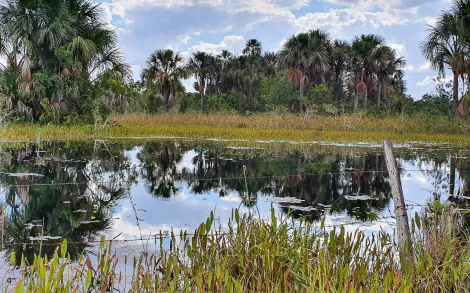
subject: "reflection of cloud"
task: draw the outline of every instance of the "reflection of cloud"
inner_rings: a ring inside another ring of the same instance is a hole
[[[241,199],[238,194],[237,194],[233,192],[229,192],[227,196],[221,197],[222,202],[223,201],[232,202],[241,202]]]
[[[186,170],[186,172],[192,173],[195,167],[195,166],[193,163],[193,158],[197,156],[199,154],[193,150],[191,150],[186,152],[182,155],[182,156],[181,160],[176,164],[176,168],[179,173],[181,173],[185,168]]]

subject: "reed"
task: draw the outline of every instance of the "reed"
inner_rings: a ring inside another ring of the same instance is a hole
[[[293,228],[289,218],[278,219],[272,209],[270,219],[262,219],[251,214],[241,215],[237,209],[233,211],[228,227],[224,229],[213,225],[214,213],[190,235],[185,232],[171,234],[172,248],[153,255],[144,254],[132,260],[117,258],[113,253],[112,242],[102,241],[98,251],[96,264],[83,255],[77,263],[72,263],[67,257],[67,242],[60,245],[51,259],[37,256],[29,267],[23,259],[21,264],[14,264],[16,257],[12,255],[12,266],[19,266],[23,277],[8,289],[17,292],[135,292],[466,292],[470,286],[470,249],[466,238],[458,237],[441,226],[445,215],[452,215],[442,211],[431,218],[415,216],[412,222],[416,259],[416,263],[404,268],[399,266],[393,236],[381,231],[369,236],[360,231],[348,232],[342,226],[329,231],[323,221],[318,227],[304,222]],[[120,261],[132,266],[131,272],[119,272],[115,269]],[[162,248],[164,235],[160,235],[160,244]]]

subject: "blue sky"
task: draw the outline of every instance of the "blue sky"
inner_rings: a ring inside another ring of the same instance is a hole
[[[415,99],[434,90],[436,73],[429,66],[420,53],[419,44],[425,39],[427,26],[434,23],[441,11],[450,7],[450,0],[299,0],[101,0],[105,20],[117,30],[121,47],[129,64],[133,66],[134,74],[137,79],[148,55],[156,49],[169,48],[182,52],[186,56],[195,51],[200,50],[216,53],[226,49],[235,53],[239,53],[248,39],[255,38],[261,41],[264,50],[274,51],[281,47],[284,40],[294,34],[312,29],[320,28],[328,31],[333,38],[351,40],[353,36],[365,33],[383,34],[389,44],[407,59],[406,76],[408,91]],[[185,82],[186,89],[191,90],[192,81]]]

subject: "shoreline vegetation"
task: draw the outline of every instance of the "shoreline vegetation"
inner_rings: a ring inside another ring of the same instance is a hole
[[[157,236],[154,243],[161,246],[156,254],[144,253],[139,257],[119,259],[114,253],[113,242],[102,240],[97,250],[96,261],[83,254],[76,263],[67,258],[67,241],[57,245],[54,255],[49,258],[38,256],[29,266],[24,258],[11,255],[11,267],[17,267],[22,276],[7,286],[15,292],[32,292],[29,290],[53,292],[172,292],[396,292],[467,292],[470,285],[468,275],[470,271],[468,237],[458,233],[462,227],[450,225],[462,218],[449,206],[430,203],[429,207],[434,213],[430,216],[414,216],[411,224],[413,236],[413,260],[400,260],[397,253],[397,246],[391,234],[381,231],[368,235],[363,231],[347,229],[343,226],[332,228],[323,222],[314,226],[306,222],[301,223],[293,230],[289,218],[277,219],[273,208],[270,219],[263,219],[251,214],[241,215],[237,209],[233,210],[228,227],[223,229],[214,225],[214,213],[191,234],[185,233]],[[163,249],[164,238],[171,239],[170,249]],[[123,265],[130,269],[122,271]]]
[[[388,118],[382,118],[347,116],[330,117],[326,116],[313,117],[307,120],[302,115],[286,114],[259,114],[246,116],[229,113],[208,114],[192,113],[185,114],[165,114],[155,115],[137,114],[119,115],[109,120],[106,126],[98,130],[92,125],[76,125],[72,126],[25,124],[13,124],[4,126],[0,142],[24,142],[38,140],[63,140],[114,139],[139,138],[143,139],[150,138],[178,137],[192,139],[210,139],[231,140],[236,143],[249,145],[260,141],[287,142],[311,142],[380,143],[387,138],[397,143],[445,143],[461,146],[470,146],[470,127],[466,120],[452,119],[440,117]]]

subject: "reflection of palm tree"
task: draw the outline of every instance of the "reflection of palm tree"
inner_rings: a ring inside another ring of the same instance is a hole
[[[150,193],[160,197],[169,197],[177,192],[177,189],[175,185],[175,180],[179,177],[176,168],[176,162],[180,159],[180,155],[175,144],[171,143],[167,144],[159,144],[161,143],[154,144],[150,143],[145,145],[137,156],[142,163],[143,167],[141,171],[141,176],[148,181],[147,186]]]

